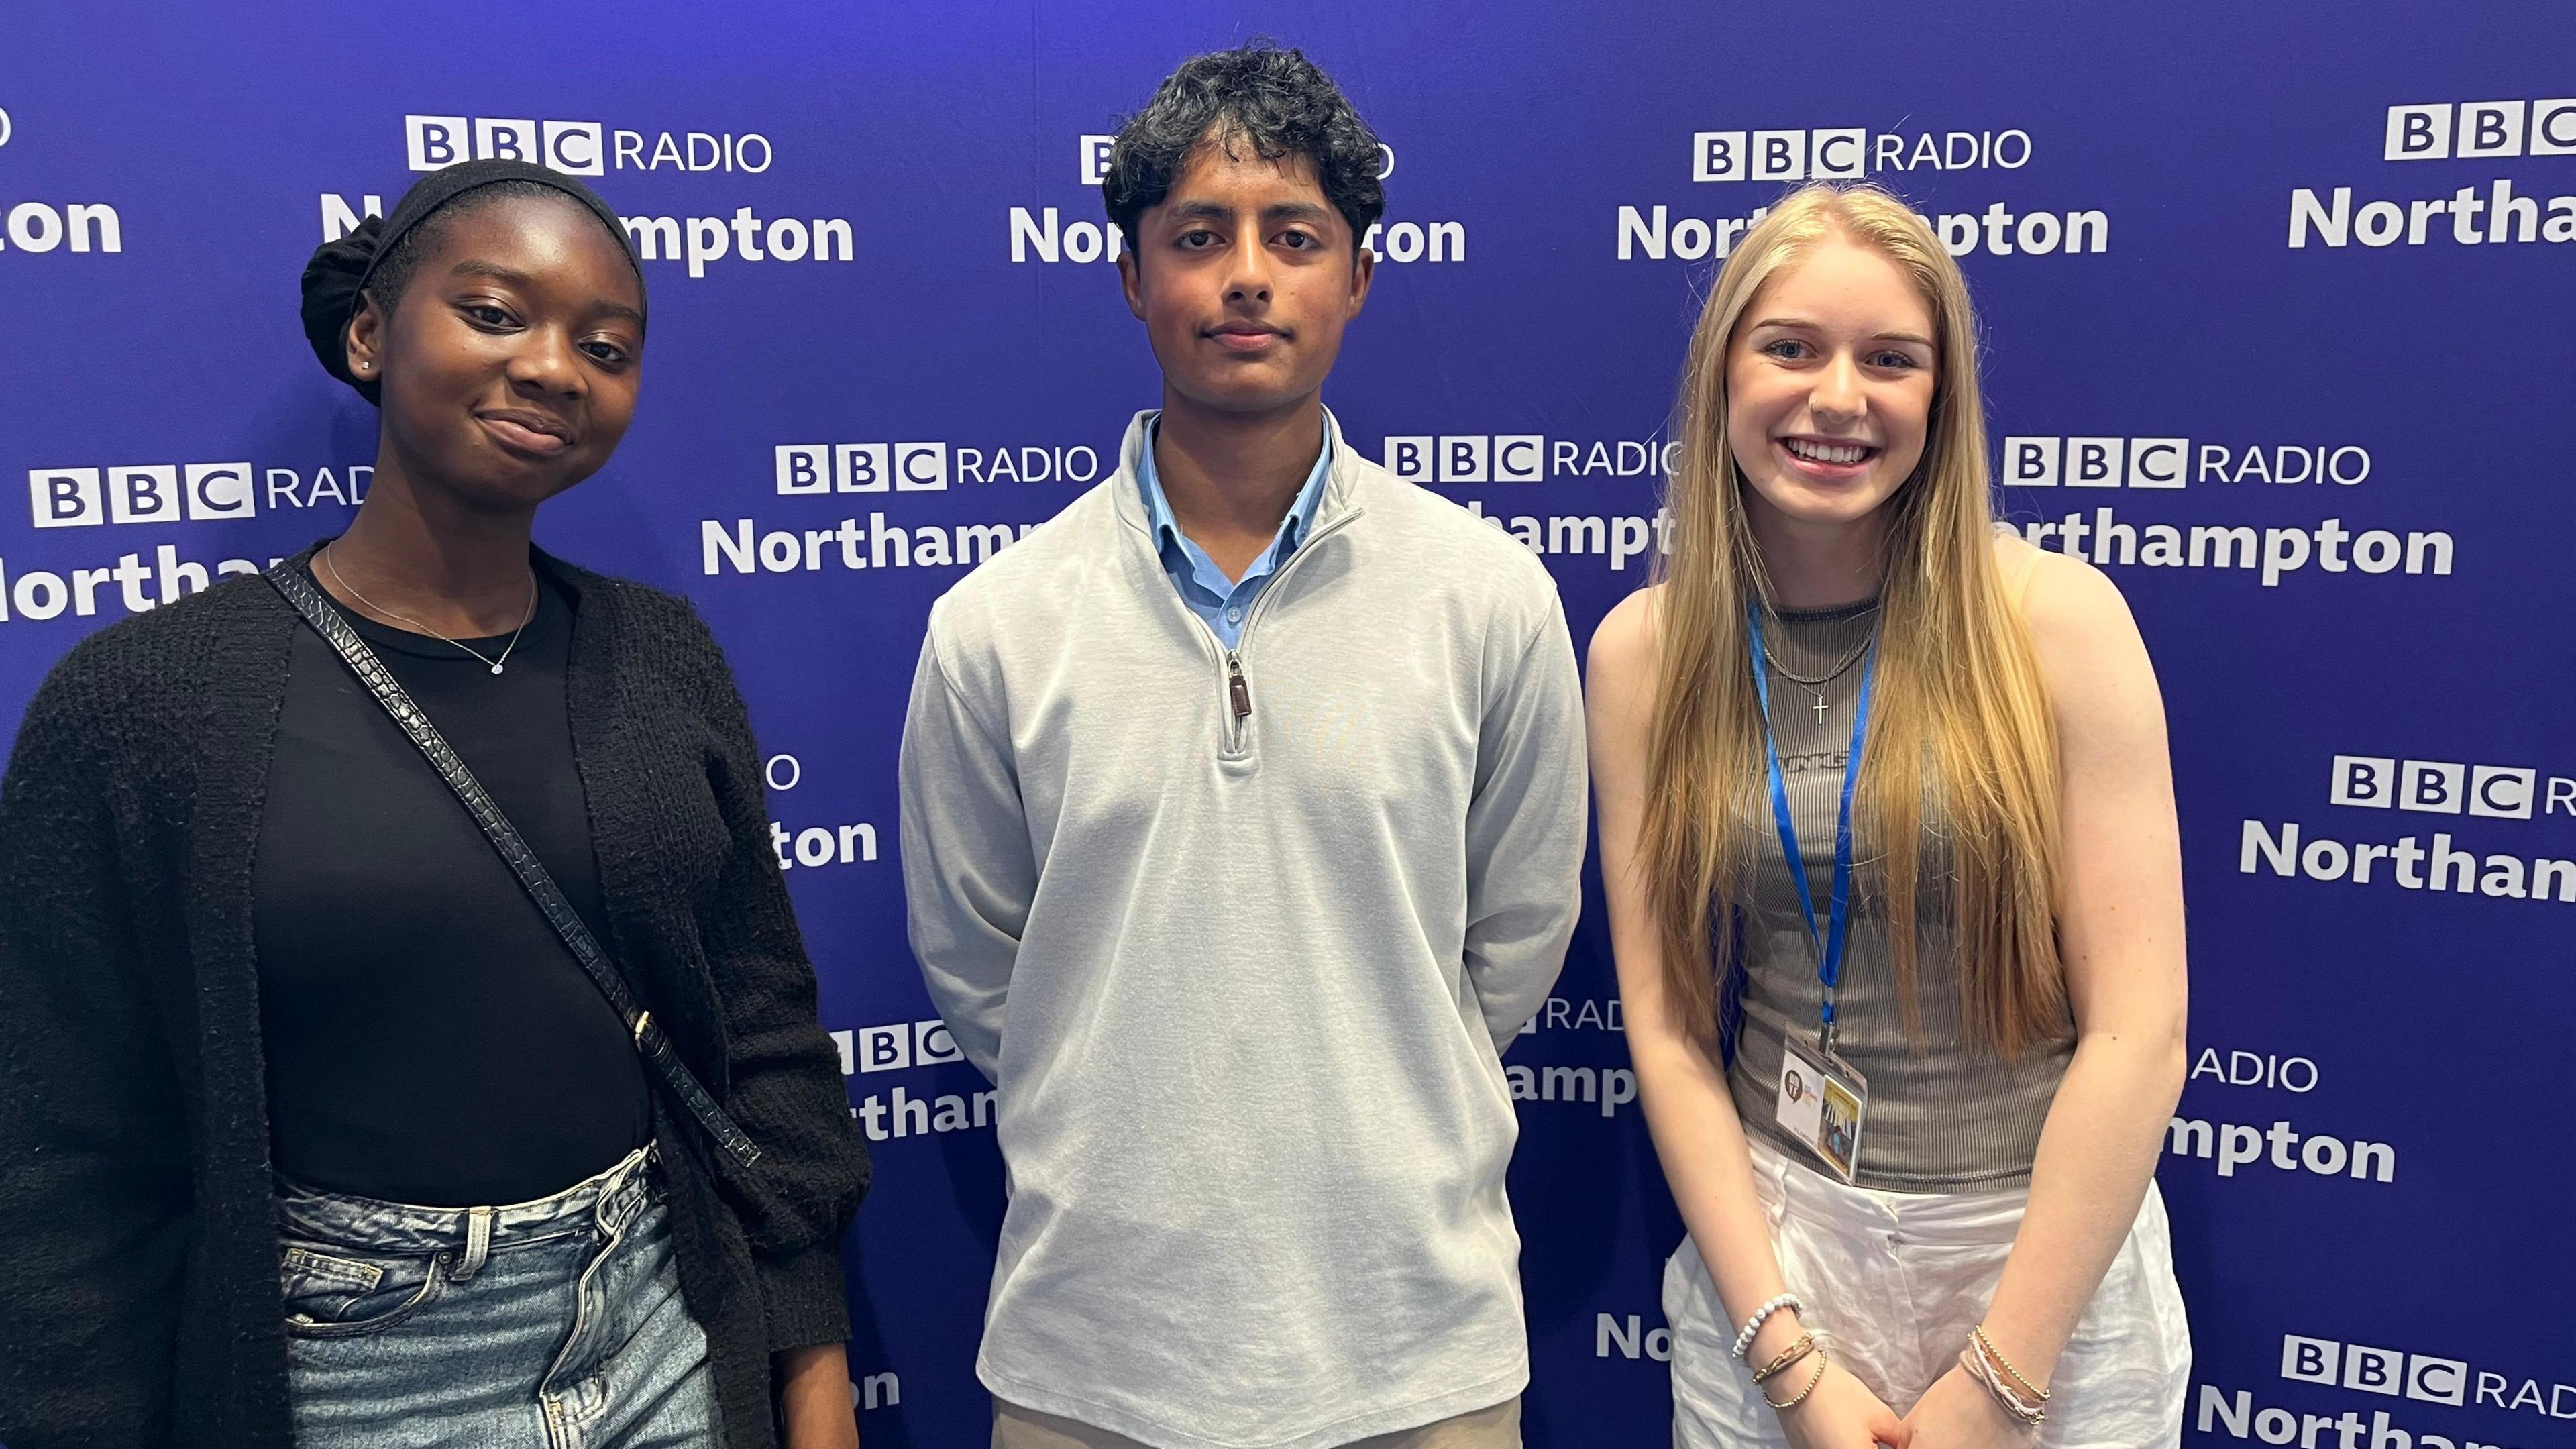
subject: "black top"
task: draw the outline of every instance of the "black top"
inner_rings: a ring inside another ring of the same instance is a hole
[[[254,926],[253,866],[300,618],[263,578],[237,577],[92,634],[55,667],[29,707],[0,788],[0,1431],[10,1449],[285,1449],[291,1438]],[[683,1293],[708,1342],[724,1436],[735,1449],[771,1449],[770,1353],[844,1339],[849,1328],[839,1245],[867,1181],[867,1163],[770,839],[759,752],[720,649],[684,600],[540,559],[573,608],[564,698],[594,846],[608,947],[680,1056],[764,1152],[747,1174],[714,1160],[690,1120],[655,1093],[653,1117]]]
[[[254,920],[275,1167],[305,1185],[384,1201],[443,1206],[520,1203],[550,1195],[603,1171],[649,1138],[650,1103],[644,1067],[622,1023],[444,782],[323,638],[307,627],[296,632],[254,873]],[[545,586],[500,675],[456,645],[341,611],[499,804],[596,937],[609,936],[564,692],[573,610],[559,586]],[[466,642],[494,659],[511,643],[508,635]]]

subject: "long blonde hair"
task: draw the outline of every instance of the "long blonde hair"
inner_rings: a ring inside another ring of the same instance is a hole
[[[1937,359],[1925,450],[1917,470],[1887,501],[1875,699],[1854,806],[1856,834],[1876,845],[1855,875],[1889,920],[1896,982],[1909,1037],[1919,1031],[1915,928],[1924,812],[1936,810],[1949,848],[1962,1038],[1973,1048],[2007,1056],[2060,1032],[2067,1005],[2054,925],[2060,884],[2057,734],[2029,640],[1994,559],[1993,519],[1971,309],[1963,275],[1925,223],[1894,195],[1872,185],[1800,187],[1746,233],[1721,270],[1691,339],[1677,421],[1682,450],[1671,484],[1672,550],[1659,569],[1657,688],[1640,862],[1663,950],[1668,991],[1704,1040],[1720,1037],[1720,985],[1733,973],[1756,864],[1770,841],[1763,736],[1747,633],[1747,607],[1772,591],[1747,515],[1744,478],[1729,444],[1727,366],[1734,330],[1763,282],[1836,236],[1882,253],[1913,281],[1933,314]]]

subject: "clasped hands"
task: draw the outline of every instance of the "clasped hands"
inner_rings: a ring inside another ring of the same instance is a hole
[[[1954,1366],[1938,1379],[1906,1415],[1899,1417],[1860,1380],[1837,1363],[1829,1362],[1813,1392],[1801,1403],[1779,1415],[1793,1449],[1993,1449],[2015,1449],[2032,1441],[2030,1430],[2010,1417],[1964,1369]]]

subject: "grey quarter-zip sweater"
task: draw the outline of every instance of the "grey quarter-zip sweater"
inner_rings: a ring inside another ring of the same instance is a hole
[[[1170,1449],[1322,1449],[1484,1408],[1519,1394],[1529,1377],[1516,1233],[1504,1191],[1518,1125],[1498,1051],[1542,1003],[1560,968],[1579,906],[1587,788],[1578,671],[1552,578],[1498,529],[1368,463],[1340,440],[1313,530],[1255,603],[1231,652],[1183,603],[1157,557],[1136,475],[1148,431],[1138,416],[1116,474],[958,583],[933,607],[902,746],[902,849],[915,954],[955,1041],[999,1087],[997,1131],[1010,1185],[978,1374],[1000,1398]]]

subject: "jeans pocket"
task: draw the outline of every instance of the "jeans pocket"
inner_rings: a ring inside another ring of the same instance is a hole
[[[289,1241],[282,1245],[280,1276],[289,1335],[321,1337],[360,1336],[385,1331],[406,1320],[437,1296],[446,1279],[444,1255],[363,1255],[316,1245]]]

